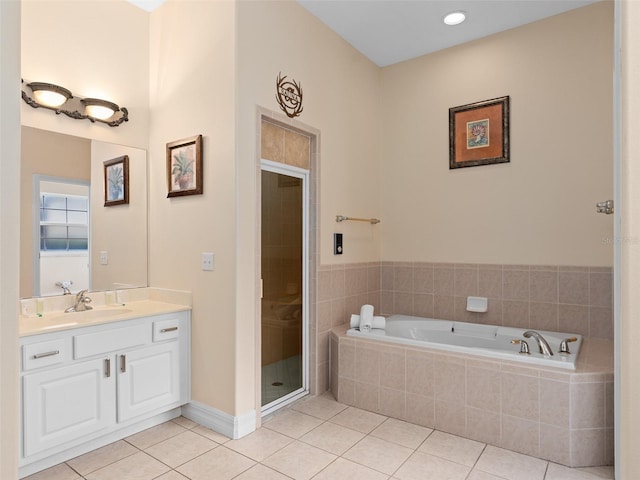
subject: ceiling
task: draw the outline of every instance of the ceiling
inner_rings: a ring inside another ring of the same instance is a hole
[[[593,3],[599,0],[296,0],[305,8],[378,66],[386,66],[430,53],[532,22]],[[457,26],[446,26],[442,20],[446,14],[457,10],[465,11],[467,17],[466,21]]]
[[[516,27],[593,3],[600,0],[297,0],[301,5],[378,66],[387,66]],[[460,9],[468,15],[466,21],[457,26],[448,26],[441,22],[446,13]],[[150,12],[161,5],[164,0],[128,0]]]

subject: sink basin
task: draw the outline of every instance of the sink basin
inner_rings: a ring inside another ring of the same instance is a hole
[[[127,308],[109,308],[105,309],[96,309],[88,310],[77,312],[70,312],[63,314],[70,317],[70,319],[78,320],[83,319],[99,319],[107,317],[116,316],[132,312],[132,310]]]

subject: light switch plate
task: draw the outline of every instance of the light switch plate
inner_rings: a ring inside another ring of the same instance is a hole
[[[100,264],[103,265],[107,265],[108,263],[108,252],[106,251],[100,251]]]

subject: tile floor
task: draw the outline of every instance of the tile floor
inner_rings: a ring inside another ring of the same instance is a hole
[[[286,359],[266,365],[262,367],[262,406],[266,405],[302,387],[302,359],[301,355],[295,355]]]
[[[340,404],[328,393],[321,396],[306,398],[266,420],[261,428],[240,440],[230,440],[183,417],[170,421],[28,477],[29,480],[227,480],[277,480],[281,479],[348,480],[588,480],[613,479],[613,467],[574,469],[481,443]]]

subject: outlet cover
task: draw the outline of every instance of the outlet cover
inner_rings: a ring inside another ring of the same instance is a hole
[[[201,255],[201,267],[203,271],[214,271],[215,267],[215,257],[214,253],[207,252],[203,252]]]

